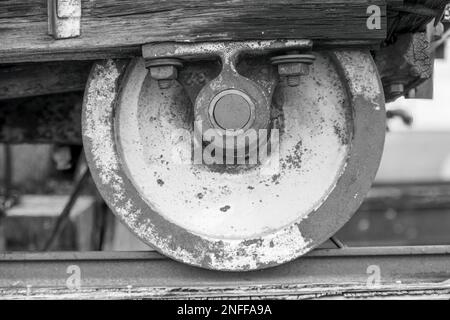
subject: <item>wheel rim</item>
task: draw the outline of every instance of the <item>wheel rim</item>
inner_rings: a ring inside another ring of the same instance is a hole
[[[189,112],[188,94],[177,84],[169,95],[162,94],[148,76],[142,60],[133,60],[126,68],[118,62],[110,60],[94,66],[87,88],[83,114],[83,128],[86,153],[96,183],[111,208],[137,236],[164,254],[182,262],[212,269],[235,271],[259,269],[280,264],[295,259],[319,245],[340,228],[351,216],[360,204],[374,177],[380,160],[384,138],[384,107],[379,79],[369,53],[357,51],[336,51],[319,56],[309,76],[302,80],[300,88],[277,89],[274,99],[283,101],[283,129],[280,134],[280,173],[265,175],[266,179],[261,179],[261,166],[237,174],[212,171],[204,167],[181,165],[166,154],[173,154],[173,129],[182,128],[191,130],[192,121]],[[116,92],[121,84],[120,97]],[[301,108],[297,107],[299,101],[303,101]]]

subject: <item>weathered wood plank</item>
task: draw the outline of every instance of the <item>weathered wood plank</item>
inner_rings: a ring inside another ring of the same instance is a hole
[[[445,182],[441,183],[404,184],[375,185],[370,192],[359,211],[382,212],[390,209],[399,210],[414,210],[418,211],[431,210],[450,210],[450,183]]]
[[[147,0],[123,0],[117,1],[107,0],[83,1],[82,34],[79,38],[60,40],[55,40],[47,34],[47,18],[45,1],[41,0],[0,1],[0,63],[9,63],[13,62],[116,57],[123,57],[140,54],[139,46],[143,43],[173,41],[207,41],[257,39],[278,39],[305,38],[327,43],[375,44],[380,42],[386,38],[386,5],[384,0],[256,0],[252,1],[244,0],[229,1],[223,0],[173,0],[169,1]],[[379,5],[382,10],[381,29],[368,30],[366,24],[368,16],[367,7],[373,4]]]

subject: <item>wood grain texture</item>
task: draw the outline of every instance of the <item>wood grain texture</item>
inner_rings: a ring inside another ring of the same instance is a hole
[[[92,65],[91,61],[72,61],[70,62],[58,62],[36,63],[17,65],[7,65],[0,68],[0,100],[35,96],[58,93],[78,91],[83,91]]]
[[[121,0],[117,1],[107,0],[83,1],[82,26],[82,35],[77,39],[55,40],[47,34],[47,21],[46,0],[2,0],[0,4],[0,63],[31,61],[87,59],[111,57],[126,57],[140,54],[140,44],[152,42],[179,41],[205,41],[261,39],[278,39],[305,38],[327,43],[373,44],[381,42],[386,36],[386,6],[384,0],[254,0],[237,0],[233,1],[219,0],[173,0],[169,1],[147,0]],[[379,5],[382,10],[382,28],[378,30],[367,30],[366,23],[368,16],[367,7],[373,4]]]

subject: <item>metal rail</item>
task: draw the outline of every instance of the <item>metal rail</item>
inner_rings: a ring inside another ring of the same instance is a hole
[[[291,263],[278,267],[254,272],[240,273],[210,271],[188,266],[168,259],[154,252],[95,252],[81,253],[76,252],[60,253],[12,253],[0,254],[0,298],[6,299],[27,298],[54,298],[58,299],[71,298],[107,299],[128,298],[221,298],[227,297],[238,298],[334,298],[350,297],[354,298],[411,297],[450,298],[450,246],[423,247],[348,248],[338,249],[321,249]],[[79,289],[68,289],[67,284],[68,279],[73,276],[73,270],[78,270],[81,282]]]

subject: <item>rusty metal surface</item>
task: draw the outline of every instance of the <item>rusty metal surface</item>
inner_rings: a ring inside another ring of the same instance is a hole
[[[11,143],[50,143],[73,144],[77,145],[81,144],[81,108],[83,96],[83,92],[75,92],[61,94],[47,95],[36,97],[6,100],[0,101],[0,141]]]
[[[21,253],[0,254],[0,295],[1,299],[34,298],[76,299],[91,298],[95,299],[190,298],[277,298],[300,299],[323,298],[392,298],[411,297],[442,298],[450,296],[450,268],[450,246],[431,246],[426,247],[347,248],[343,249],[316,250],[306,256],[279,267],[246,273],[222,272],[201,269],[178,263],[151,252],[132,253],[128,252],[48,253],[43,254]],[[79,290],[67,289],[67,280],[75,266],[79,268],[81,281]],[[379,270],[379,278],[373,278],[375,270]]]
[[[157,176],[146,180],[144,184],[135,184],[136,178],[148,177],[147,166],[125,166],[117,151],[116,136],[123,140],[120,148],[140,141],[130,136],[135,130],[143,127],[132,121],[140,114],[135,111],[123,115],[123,119],[130,120],[126,130],[116,131],[120,124],[115,122],[113,114],[119,84],[118,79],[124,74],[123,65],[119,66],[112,60],[101,62],[94,67],[86,91],[83,115],[84,143],[93,176],[104,197],[114,211],[136,235],[168,256],[193,265],[216,269],[241,271],[275,266],[293,259],[309,251],[326,240],[344,224],[359,206],[368,190],[377,170],[384,140],[385,122],[384,102],[381,96],[381,85],[369,53],[362,51],[334,51],[329,53],[348,96],[337,100],[352,108],[354,122],[353,139],[343,141],[351,146],[341,177],[333,182],[333,177],[319,180],[331,184],[328,196],[318,198],[319,204],[311,210],[306,210],[296,219],[288,218],[287,225],[264,234],[257,230],[255,236],[248,236],[244,239],[204,235],[179,224],[173,222],[174,215],[169,220],[167,214],[181,214],[175,210],[159,214],[148,199],[149,193],[142,194],[142,190],[154,183],[158,197],[163,198],[170,190],[164,190],[167,181]],[[125,74],[127,81],[122,98],[126,97],[128,106],[135,106],[142,83],[146,79],[145,66],[135,61]],[[122,151],[122,155],[129,155],[128,161],[140,160],[142,154],[134,151],[130,153]],[[166,163],[150,163],[161,174],[166,167]],[[157,205],[173,205],[178,199],[171,197],[168,203],[157,199]],[[172,99],[162,94],[159,101],[168,100],[162,105],[170,106]],[[142,137],[152,138],[151,125]],[[279,195],[302,195],[298,192],[293,194],[292,189]],[[274,210],[279,214],[292,212],[293,206],[286,211]],[[176,96],[178,100],[187,101],[185,94]],[[130,169],[137,170],[131,177],[135,181],[130,181]],[[320,186],[318,190],[327,193],[327,187]],[[320,167],[319,162],[306,162]],[[167,135],[159,142],[167,143]],[[183,178],[178,176],[178,184],[182,184]],[[308,93],[314,92],[312,83]],[[291,107],[292,112],[301,108]],[[182,219],[186,223],[190,223],[189,219]],[[148,149],[153,156],[154,149]],[[309,75],[314,78],[314,71]],[[195,193],[195,188],[188,187]],[[283,206],[285,202],[279,201]]]
[[[431,77],[433,73],[433,60],[429,48],[430,43],[427,37],[426,33],[417,33],[413,34],[404,34],[399,36],[395,44],[385,47],[375,53],[374,59],[383,84],[385,95],[388,102],[394,100],[405,93],[421,84]]]

